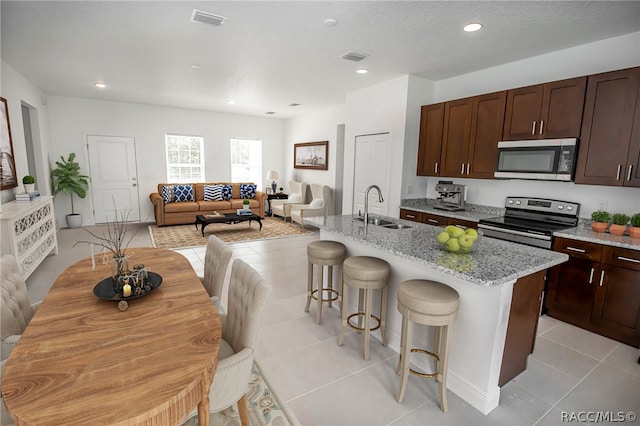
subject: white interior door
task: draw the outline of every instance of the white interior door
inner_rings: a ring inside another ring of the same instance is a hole
[[[354,188],[353,211],[356,215],[360,210],[364,215],[364,210],[365,190],[371,185],[376,185],[380,187],[385,202],[381,203],[378,200],[377,191],[373,190],[369,195],[369,213],[388,215],[389,161],[390,161],[389,148],[389,133],[379,133],[381,134],[364,135],[356,136],[355,144],[354,175]]]
[[[125,213],[128,221],[139,221],[140,217],[138,187],[135,151],[135,142],[133,138],[112,136],[96,136],[90,135],[86,137],[89,156],[92,194],[94,209],[94,223],[104,223],[115,220],[116,211]]]

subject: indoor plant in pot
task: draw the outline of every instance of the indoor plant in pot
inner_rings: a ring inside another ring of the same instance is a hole
[[[592,213],[591,217],[592,221],[591,228],[594,232],[606,232],[608,225],[608,223],[611,219],[611,215],[609,212],[602,210],[597,210]]]
[[[25,192],[30,193],[34,192],[35,190],[35,179],[32,175],[27,175],[23,177],[22,182],[24,184]]]
[[[630,219],[630,225],[631,225],[628,230],[629,236],[632,238],[640,238],[640,212],[632,215]]]
[[[623,213],[617,213],[612,216],[612,223],[609,228],[610,234],[622,236],[626,230],[626,225],[629,220],[629,216]]]
[[[56,161],[56,168],[51,172],[53,189],[54,196],[60,192],[64,192],[69,194],[71,198],[71,213],[66,215],[67,225],[71,228],[77,228],[81,226],[82,220],[81,214],[75,213],[73,199],[74,194],[81,198],[85,198],[88,188],[88,183],[89,177],[80,173],[80,165],[75,161],[76,153],[70,153],[66,161],[62,155],[60,161]]]

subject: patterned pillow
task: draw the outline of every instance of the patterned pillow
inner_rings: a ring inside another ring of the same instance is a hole
[[[255,198],[257,185],[253,184],[240,184],[240,197],[243,199],[251,199]]]
[[[223,200],[223,185],[204,185],[204,201],[219,201]]]
[[[166,186],[166,185],[162,187],[162,195],[165,204],[171,202],[175,201],[175,193],[174,186]]]
[[[175,201],[177,202],[194,201],[194,194],[192,185],[174,185],[175,197]]]
[[[221,185],[222,187],[222,199],[225,200],[231,200],[233,195],[232,192],[232,185]]]

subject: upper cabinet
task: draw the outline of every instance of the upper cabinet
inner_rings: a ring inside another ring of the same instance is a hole
[[[506,108],[502,140],[526,140],[560,138],[574,138],[579,136],[581,127],[587,77],[575,78],[509,90],[507,93]]]
[[[580,139],[579,153],[575,179],[575,183],[640,187],[640,99],[638,94],[640,83],[640,67],[589,76],[586,98],[584,117]]]
[[[446,102],[445,107],[442,152],[442,176],[453,177],[482,178],[493,178],[497,159],[497,144],[501,138],[507,92],[503,91],[479,96]]]
[[[440,176],[440,164],[442,144],[444,114],[445,106],[444,102],[439,104],[427,105],[421,107],[421,116],[419,138],[418,158],[417,169],[417,175],[422,176]]]

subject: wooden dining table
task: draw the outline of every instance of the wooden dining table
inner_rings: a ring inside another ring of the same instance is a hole
[[[162,285],[144,296],[129,300],[127,310],[119,310],[117,301],[96,298],[93,291],[97,283],[110,276],[111,267],[96,256],[94,270],[91,256],[67,268],[56,280],[8,359],[2,375],[2,398],[16,425],[176,425],[198,406],[199,425],[209,425],[209,390],[216,370],[221,333],[221,325],[219,315],[188,260],[180,254],[170,250],[146,248],[127,249],[129,264],[141,264],[162,277]]]

